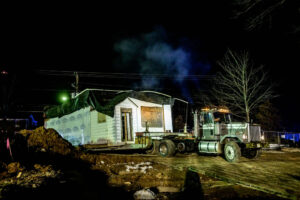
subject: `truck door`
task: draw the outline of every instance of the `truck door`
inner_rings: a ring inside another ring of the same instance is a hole
[[[203,131],[203,135],[202,139],[205,140],[210,140],[214,139],[214,125],[212,113],[208,112],[209,113],[203,113],[203,116],[204,122],[202,127]]]

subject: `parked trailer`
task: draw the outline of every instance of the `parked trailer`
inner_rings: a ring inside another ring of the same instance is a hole
[[[228,109],[220,108],[203,108],[200,112],[194,111],[194,133],[176,133],[154,132],[136,132],[136,143],[125,146],[115,147],[116,148],[111,147],[104,149],[97,148],[95,151],[114,150],[124,150],[141,149],[146,150],[147,153],[152,154],[158,154],[164,157],[169,157],[173,156],[177,153],[196,152],[200,154],[212,154],[223,155],[228,162],[238,162],[241,156],[244,156],[250,159],[253,159],[259,157],[261,153],[261,149],[268,145],[262,140],[264,139],[259,125],[251,124],[243,122],[232,122],[230,113]]]
[[[194,133],[183,133],[161,134],[155,135],[155,133],[145,133],[146,136],[140,136],[150,138],[148,146],[150,147],[147,153],[155,154],[157,153],[165,157],[174,156],[177,152],[181,153],[188,152],[197,152],[203,154],[214,154],[223,155],[228,162],[238,162],[241,156],[244,156],[251,159],[259,157],[261,153],[261,149],[267,145],[263,140],[260,126],[258,125],[241,122],[232,122],[229,110],[224,108],[203,108],[200,112],[194,111]]]

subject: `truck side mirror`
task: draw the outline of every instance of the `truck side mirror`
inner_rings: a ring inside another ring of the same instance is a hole
[[[199,123],[201,125],[205,124],[204,123],[204,117],[201,115],[200,114]]]

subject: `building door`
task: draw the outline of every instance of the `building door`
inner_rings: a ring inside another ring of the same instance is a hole
[[[133,141],[132,130],[132,109],[126,109],[122,108],[121,110],[121,114],[122,130],[122,141],[125,142],[129,141]]]

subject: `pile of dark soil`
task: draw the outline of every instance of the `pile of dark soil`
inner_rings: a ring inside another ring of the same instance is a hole
[[[29,148],[33,148],[37,151],[48,152],[54,153],[62,155],[69,155],[73,153],[74,149],[74,148],[71,143],[70,143],[59,135],[54,129],[45,129],[44,127],[40,127],[34,130],[23,130],[18,133],[22,135],[25,137],[27,144]]]
[[[108,176],[104,171],[93,169],[91,159],[84,160],[80,159],[82,153],[76,148],[71,145],[68,141],[64,139],[53,129],[46,129],[40,127],[34,130],[23,130],[16,134],[10,135],[11,147],[13,157],[7,156],[9,158],[0,161],[0,199],[16,199],[20,198],[25,199],[53,199],[57,198],[74,199],[104,199],[109,196],[114,199],[120,195],[125,197],[125,199],[129,199],[134,195],[129,192],[119,187],[111,187],[107,184]]]

